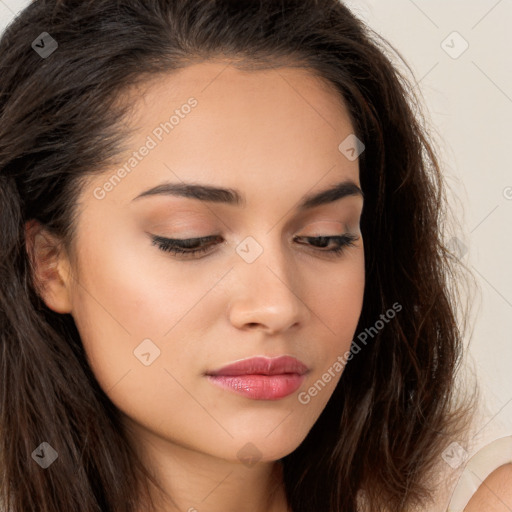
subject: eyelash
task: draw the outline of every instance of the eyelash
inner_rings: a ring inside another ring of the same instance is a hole
[[[173,239],[152,235],[152,245],[156,245],[159,249],[165,252],[169,252],[176,255],[187,255],[195,256],[207,252],[212,244],[205,245],[195,248],[193,247],[199,243],[213,241],[221,237],[215,235],[200,238],[182,239]],[[335,247],[327,250],[317,249],[322,253],[326,253],[330,256],[337,257],[341,256],[345,249],[350,246],[354,246],[359,237],[349,234],[342,235],[311,237],[304,236],[296,238],[309,240],[309,242],[314,241],[321,244],[324,240],[328,242],[333,240],[339,244]]]

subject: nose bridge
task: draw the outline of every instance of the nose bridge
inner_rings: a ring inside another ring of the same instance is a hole
[[[287,253],[286,247],[275,231],[272,235],[259,235],[246,237],[236,248],[239,260],[235,268],[239,285],[234,290],[235,295],[232,299],[231,316],[232,322],[240,327],[245,323],[258,324],[274,330],[284,329],[304,320],[307,309],[302,299],[299,275],[292,260]]]

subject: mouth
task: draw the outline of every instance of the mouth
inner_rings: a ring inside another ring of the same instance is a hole
[[[279,400],[295,392],[302,384],[309,370],[307,366],[295,358],[288,356],[281,356],[276,358],[255,357],[236,362],[205,374],[208,380],[213,384],[222,388],[255,400]]]

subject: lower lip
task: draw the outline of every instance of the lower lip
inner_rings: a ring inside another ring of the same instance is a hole
[[[277,400],[288,396],[298,390],[305,378],[305,375],[293,374],[280,374],[278,375],[248,375],[226,376],[207,376],[212,383],[218,386],[255,400]]]

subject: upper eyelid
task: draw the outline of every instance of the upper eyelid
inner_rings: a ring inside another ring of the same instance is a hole
[[[214,240],[223,236],[219,235],[208,235],[200,237],[178,238],[174,238],[157,235],[151,235],[152,238],[162,240],[174,242],[182,242],[203,241],[207,241]],[[347,231],[343,233],[328,234],[314,235],[295,235],[294,238],[327,238],[343,236],[348,235],[356,235]]]
[[[306,237],[310,238],[332,236],[336,236],[352,234],[351,230],[347,228],[346,224],[339,221],[320,220],[312,223],[313,226],[320,223],[330,222],[339,225],[339,228],[322,228],[324,229],[315,228],[315,230],[324,231],[317,235],[310,235],[306,234],[302,235],[294,235],[297,236]],[[221,233],[217,233],[200,236],[178,237],[174,237],[159,235],[145,231],[145,233],[151,237],[158,237],[156,238],[179,242],[181,241],[206,240],[223,236]],[[342,232],[337,231],[334,233],[327,233],[332,229],[341,229]]]
[[[169,238],[157,235],[150,235],[152,240],[152,244],[158,244],[159,241],[162,244],[173,244],[179,248],[184,249],[190,249],[191,253],[195,249],[209,246],[206,244],[214,245],[217,239],[222,238],[222,235],[211,235],[203,237],[195,237],[179,239],[173,238]],[[321,238],[335,239],[340,238],[344,238],[348,239],[349,243],[357,242],[360,237],[356,233],[348,232],[333,234],[325,234],[312,236],[306,235],[298,235],[294,236],[294,239],[308,239],[313,240]],[[191,243],[197,247],[190,247],[182,246]],[[221,242],[219,240],[217,245],[222,243],[224,244],[228,241],[224,240]],[[183,245],[180,247],[181,242]]]

